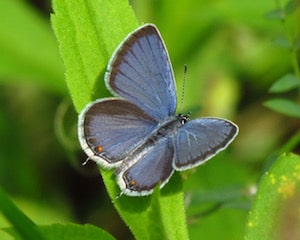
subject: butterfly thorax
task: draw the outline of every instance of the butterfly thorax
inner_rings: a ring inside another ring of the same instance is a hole
[[[149,138],[147,142],[149,142],[149,144],[155,143],[161,139],[164,138],[172,137],[175,133],[176,135],[177,130],[182,126],[189,120],[189,116],[187,115],[178,114],[177,116],[171,116],[166,119],[158,128]]]
[[[176,134],[177,130],[182,126],[189,120],[189,116],[187,115],[178,114],[178,115],[169,117],[159,126],[158,130],[157,130],[150,136],[146,142],[146,144],[147,144],[151,145],[156,143],[161,139],[171,137]]]
[[[185,115],[179,114],[175,116],[170,116],[166,118],[150,136],[145,140],[145,142],[135,149],[127,158],[128,159],[132,158],[134,156],[141,154],[143,154],[143,152],[147,152],[147,148],[148,149],[157,144],[159,144],[159,142],[164,140],[164,139],[173,137],[177,133],[178,129],[184,125],[188,120],[189,122],[189,115]]]
[[[160,142],[165,140],[167,138],[172,138],[177,133],[178,129],[188,122],[189,120],[189,114],[185,115],[181,114],[179,114],[175,116],[170,116],[166,118],[150,136],[141,144],[130,153],[129,153],[123,161],[121,167],[116,169],[116,174],[118,174],[126,165],[127,167],[132,165],[139,159],[144,155],[153,147],[160,144]]]

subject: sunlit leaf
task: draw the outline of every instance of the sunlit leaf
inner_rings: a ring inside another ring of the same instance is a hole
[[[300,79],[295,76],[296,75],[291,74],[287,74],[283,76],[274,83],[272,85],[269,90],[269,91],[273,93],[284,92],[294,89],[298,87],[299,87],[300,83]]]
[[[108,1],[91,1],[71,1],[53,0],[53,6],[55,13],[51,17],[52,25],[59,43],[60,50],[65,66],[67,84],[77,112],[80,112],[85,105],[95,98],[94,94],[104,93],[106,89],[104,84],[103,77],[107,64],[112,53],[125,36],[132,30],[138,26],[132,10],[127,1],[120,0]]]
[[[55,240],[59,239],[70,240],[93,240],[97,239],[106,240],[111,240],[115,239],[115,238],[105,231],[97,227],[88,224],[84,225],[80,225],[74,224],[68,223],[70,224],[55,224],[47,226],[37,226],[37,228],[42,235],[44,240]],[[23,240],[14,230],[13,228],[8,228],[10,229],[5,230],[12,235],[17,240]]]
[[[293,239],[300,239],[300,217],[299,213],[300,191],[300,156],[293,154],[282,154],[273,165],[270,170],[265,173],[259,185],[252,209],[249,214],[248,224],[247,222],[246,240],[255,240],[259,239],[270,240]]]
[[[264,102],[264,106],[265,106],[275,111],[283,114],[288,116],[300,118],[300,106],[294,102],[284,99],[273,99]]]

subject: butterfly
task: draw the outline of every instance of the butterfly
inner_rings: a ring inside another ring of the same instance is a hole
[[[172,68],[167,50],[158,29],[152,24],[145,24],[129,34],[116,50],[109,62],[105,76],[106,87],[115,97],[99,99],[87,105],[79,115],[78,124],[78,133],[80,145],[89,158],[104,168],[115,168],[116,179],[122,194],[130,196],[142,196],[151,194],[159,183],[161,188],[166,184],[174,172],[189,169],[204,163],[229,145],[238,134],[238,127],[230,121],[222,118],[207,117],[190,120],[190,116],[181,114],[175,115],[177,98],[175,82]]]

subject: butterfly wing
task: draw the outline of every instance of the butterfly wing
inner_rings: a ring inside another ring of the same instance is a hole
[[[169,116],[174,114],[176,107],[176,91],[172,68],[170,64],[168,53],[159,32],[155,26],[150,24],[146,24],[132,33],[120,44],[109,63],[105,78],[107,87],[115,95],[123,97],[138,106],[154,118],[158,120],[162,120]]]
[[[174,155],[174,151],[172,142],[170,138],[165,138],[160,141],[149,149],[145,149],[146,153],[143,152],[137,156],[135,161],[124,162],[118,170],[117,168],[117,175],[118,183],[121,189],[122,193],[132,196],[138,196],[151,194],[155,186],[159,183],[162,188],[169,179],[174,171],[172,164]],[[129,164],[129,167],[124,165]]]
[[[220,151],[226,148],[233,140],[236,136],[238,132],[238,127],[233,123],[229,121],[224,119],[214,118],[200,118],[188,122],[178,129],[177,135],[175,136],[173,140],[175,155],[174,168],[177,170],[183,170],[191,168],[199,165],[203,163],[215,155]]]
[[[102,99],[88,105],[82,112],[79,117],[79,123],[78,132],[80,143],[83,149],[89,157],[91,159],[104,167],[109,168],[118,166],[123,158],[124,158],[137,146],[142,143],[145,139],[157,126],[157,122],[135,105],[125,100],[119,99]]]

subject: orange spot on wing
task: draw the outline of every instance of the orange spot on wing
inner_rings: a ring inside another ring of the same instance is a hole
[[[136,181],[135,180],[131,180],[129,183],[130,186],[134,186],[136,183]]]
[[[95,147],[95,150],[99,153],[103,152],[103,148],[100,144],[100,146]]]

